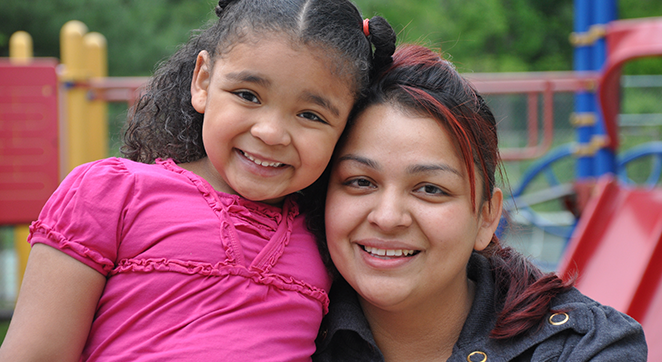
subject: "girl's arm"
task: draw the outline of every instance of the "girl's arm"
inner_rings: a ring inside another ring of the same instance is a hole
[[[102,274],[58,250],[39,243],[34,245],[30,255],[14,313],[5,339],[0,350],[0,361],[78,361],[88,336],[98,302],[107,280]]]

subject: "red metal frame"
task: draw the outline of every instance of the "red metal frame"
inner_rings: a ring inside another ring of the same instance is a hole
[[[600,103],[609,140],[608,147],[615,151],[618,149],[619,143],[617,117],[620,112],[620,79],[622,66],[625,62],[638,58],[652,56],[662,56],[662,17],[649,18],[614,21],[608,25],[606,34],[608,55],[603,70],[598,93]]]
[[[596,72],[532,72],[530,73],[484,73],[464,74],[472,83],[481,94],[526,94],[528,101],[528,135],[527,146],[523,148],[502,148],[500,152],[503,160],[519,160],[539,158],[548,152],[552,144],[553,139],[554,123],[553,97],[555,92],[567,92],[590,91],[595,90],[599,77]],[[542,139],[538,138],[540,131],[538,124],[538,95],[542,95],[543,102]]]
[[[543,156],[550,149],[553,140],[554,120],[553,99],[554,93],[559,92],[591,91],[595,89],[599,78],[598,74],[593,72],[578,73],[574,72],[535,72],[531,73],[482,73],[464,74],[481,94],[526,94],[528,107],[528,135],[527,146],[522,148],[501,148],[501,156],[503,160],[516,160],[533,159]],[[89,87],[91,99],[100,99],[110,102],[128,102],[131,108],[149,78],[145,77],[108,77],[93,79],[88,83],[76,85]],[[538,126],[539,121],[538,104],[540,94],[543,102],[542,129]],[[542,130],[542,139],[539,138]]]
[[[127,102],[131,108],[139,96],[141,89],[146,85],[149,79],[148,77],[108,77],[104,78],[93,78],[86,86],[90,87],[90,98],[103,100],[109,102]]]

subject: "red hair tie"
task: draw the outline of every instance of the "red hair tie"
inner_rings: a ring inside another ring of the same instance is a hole
[[[367,18],[363,20],[363,31],[365,35],[366,36],[370,36],[369,25],[369,21],[371,21]]]

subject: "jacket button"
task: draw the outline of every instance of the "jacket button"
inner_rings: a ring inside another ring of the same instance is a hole
[[[556,326],[561,325],[567,323],[569,319],[569,315],[566,313],[553,313],[549,318],[549,323]]]
[[[467,361],[470,362],[486,362],[487,360],[487,354],[481,351],[475,351],[470,353],[467,357]]]

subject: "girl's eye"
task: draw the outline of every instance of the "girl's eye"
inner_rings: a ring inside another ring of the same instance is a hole
[[[375,186],[370,180],[363,178],[357,178],[346,181],[344,184],[348,186],[359,188],[374,188]]]
[[[259,104],[260,102],[257,96],[251,92],[247,91],[236,91],[238,92],[233,92],[234,94],[243,99],[249,102],[255,103]]]
[[[317,114],[310,112],[303,112],[299,114],[300,117],[316,122],[327,124],[327,122],[319,116]]]
[[[438,187],[434,185],[426,184],[428,185],[423,185],[414,191],[417,192],[421,192],[428,195],[441,196],[448,195],[445,191]]]

